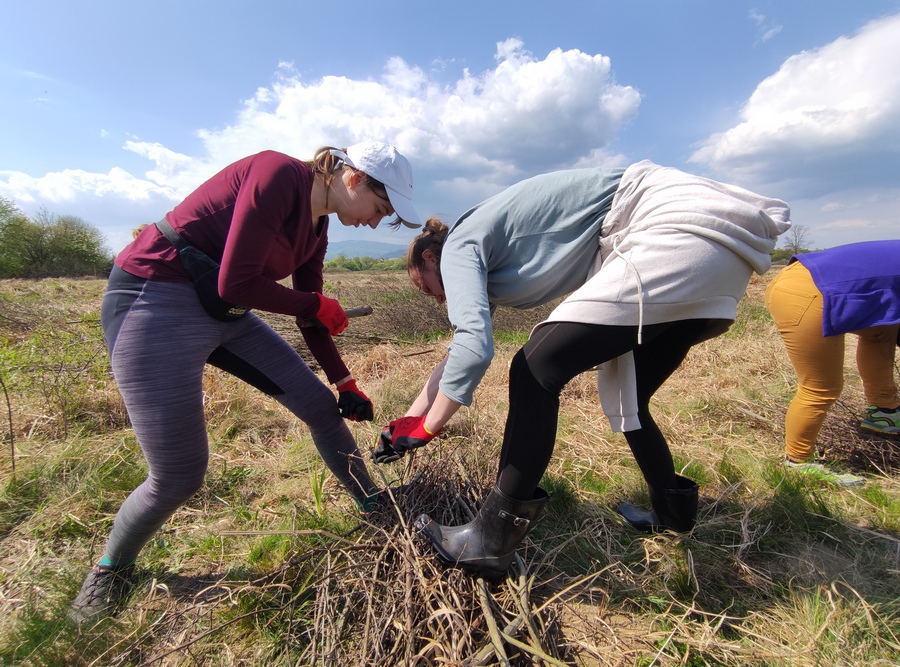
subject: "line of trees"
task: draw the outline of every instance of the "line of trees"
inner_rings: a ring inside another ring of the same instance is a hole
[[[362,271],[397,271],[406,270],[407,266],[405,257],[393,259],[383,259],[368,257],[354,257],[350,258],[342,254],[331,260],[325,262],[324,266],[326,270],[335,271],[347,271],[351,272]]]
[[[112,266],[113,256],[106,244],[106,239],[99,230],[82,219],[71,215],[58,216],[43,210],[31,219],[22,213],[14,203],[0,196],[0,278],[29,278],[96,276],[107,276]]]
[[[106,244],[106,239],[98,229],[78,217],[69,215],[58,216],[43,210],[31,219],[22,213],[12,201],[0,197],[0,278],[27,278],[97,276],[107,276],[112,266],[113,256]],[[388,260],[368,258],[351,258],[341,255],[325,263],[327,269],[342,271],[397,271],[406,269],[406,258]],[[772,252],[773,263],[784,263],[794,254],[809,252],[808,246],[810,233],[808,227],[796,223],[784,236],[783,245]]]

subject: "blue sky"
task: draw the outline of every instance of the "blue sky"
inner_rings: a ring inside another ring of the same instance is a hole
[[[738,0],[555,1],[495,0],[341,2],[198,0],[33,0],[5,4],[0,30],[0,194],[25,211],[77,215],[101,229],[114,252],[129,242],[131,228],[160,217],[207,177],[234,160],[266,148],[306,159],[322,144],[344,146],[369,138],[396,144],[413,161],[417,209],[450,222],[475,203],[521,179],[545,171],[586,166],[622,166],[644,159],[734,183],[790,202],[795,223],[805,225],[814,248],[900,235],[900,0],[788,0],[753,2]],[[332,241],[359,239],[406,244],[415,232],[335,228]]]

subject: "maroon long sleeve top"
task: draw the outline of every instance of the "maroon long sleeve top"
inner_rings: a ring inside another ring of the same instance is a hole
[[[322,292],[324,280],[322,273],[327,246],[328,216],[313,221],[311,211],[312,171],[304,162],[275,151],[264,151],[234,162],[205,182],[166,215],[166,221],[190,244],[221,263],[218,286],[222,299],[251,308],[294,316],[297,320],[314,318],[319,306],[318,297],[312,292]],[[175,249],[154,225],[148,225],[136,239],[119,253],[115,263],[126,272],[148,279],[175,282],[190,282]],[[303,327],[301,331],[310,350],[332,383],[350,375],[329,333],[317,327]],[[291,275],[293,288],[278,283]]]

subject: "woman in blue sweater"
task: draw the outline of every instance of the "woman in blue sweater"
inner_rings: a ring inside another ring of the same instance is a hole
[[[765,302],[785,343],[790,360],[798,375],[798,390],[788,409],[785,420],[786,464],[805,472],[819,473],[842,485],[855,486],[864,483],[861,477],[831,474],[822,465],[811,460],[816,452],[816,440],[829,410],[842,392],[845,334],[854,332],[858,337],[856,361],[868,406],[860,427],[877,433],[900,434],[900,399],[894,375],[894,359],[900,325],[900,240],[857,243],[794,256],[788,265],[770,284],[766,293]]]

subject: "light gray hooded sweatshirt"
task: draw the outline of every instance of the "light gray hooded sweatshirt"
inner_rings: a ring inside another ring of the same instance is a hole
[[[790,228],[788,205],[779,200],[763,197],[743,189],[642,161],[623,171],[591,169],[556,172],[522,181],[464,214],[449,233],[442,252],[441,269],[454,336],[439,388],[449,397],[467,406],[494,356],[490,313],[495,305],[528,309],[569,293],[545,322],[564,321],[633,326],[700,318],[718,321],[709,335],[720,333],[735,319],[737,302],[744,294],[752,272],[766,273],[778,236]],[[598,368],[598,387],[603,408],[615,431],[639,429],[632,354],[628,353]]]

